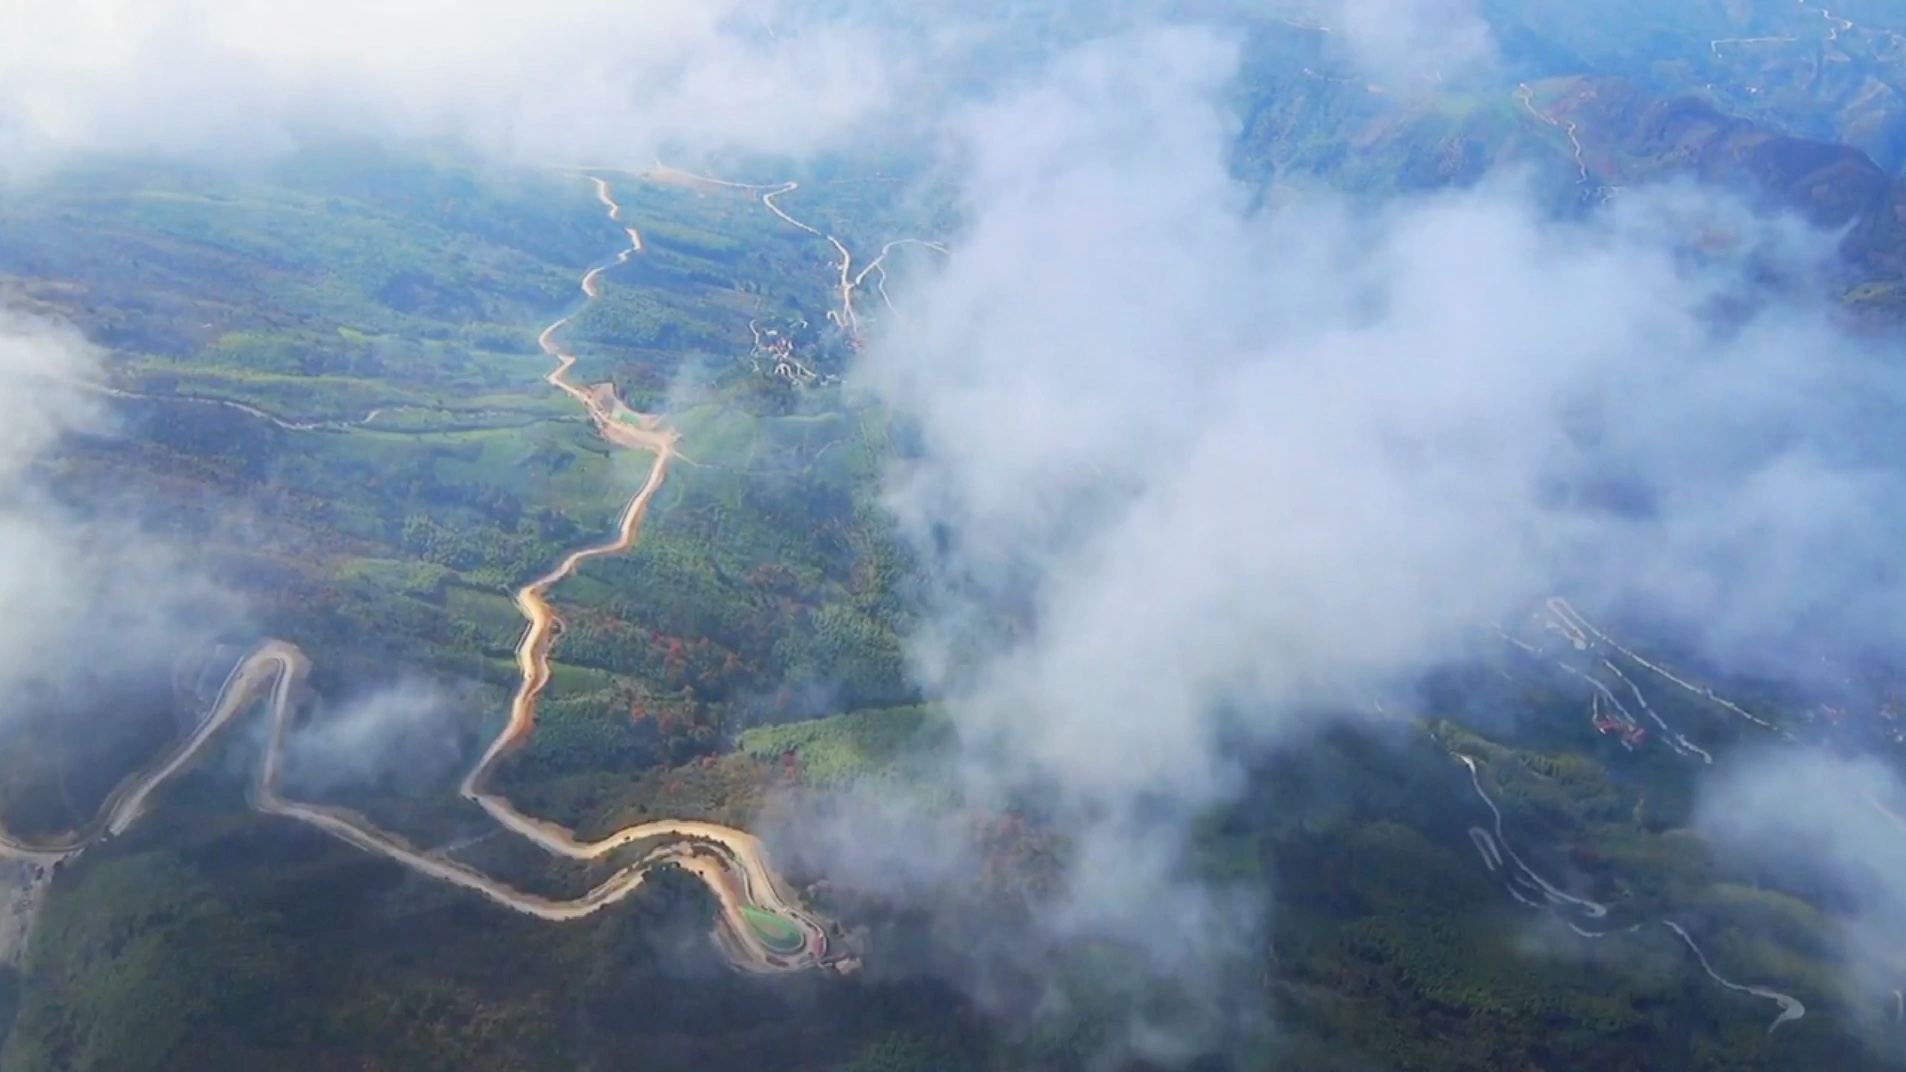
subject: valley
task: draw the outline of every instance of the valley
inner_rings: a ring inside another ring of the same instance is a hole
[[[253,793],[253,806],[267,814],[296,819],[420,874],[476,892],[506,907],[550,922],[575,919],[613,905],[639,888],[650,869],[666,864],[690,872],[707,884],[722,906],[723,945],[743,968],[766,971],[796,970],[829,963],[826,928],[782,894],[783,884],[766,863],[761,843],[742,831],[703,822],[663,820],[628,827],[586,844],[559,826],[529,817],[486,787],[491,771],[534,730],[536,699],[550,680],[549,654],[559,622],[544,593],[590,559],[624,552],[634,544],[649,503],[664,482],[677,438],[651,418],[630,412],[607,385],[585,391],[567,378],[577,359],[558,344],[556,335],[573,317],[565,316],[541,331],[537,342],[557,364],[546,380],[582,405],[606,441],[654,455],[647,479],[623,509],[615,540],[571,553],[551,571],[516,592],[516,603],[528,622],[516,650],[521,677],[507,724],[462,782],[461,793],[504,827],[549,852],[587,860],[642,842],[660,842],[580,898],[564,903],[523,894],[471,870],[418,852],[345,810],[298,804],[281,797],[278,786],[284,739],[309,663],[301,650],[270,639],[238,663],[194,731],[147,772],[133,774],[109,795],[91,829],[54,842],[29,843],[0,831],[0,854],[48,868],[75,856],[97,836],[120,836],[144,813],[150,796],[181,769],[236,716],[252,708],[268,691],[271,733]],[[606,266],[586,272],[580,285],[586,299],[600,297],[599,278]],[[592,179],[611,220],[621,218],[607,181]],[[621,264],[642,248],[638,233],[630,228],[630,245],[610,266]],[[319,424],[289,424],[244,406],[245,411],[292,430],[310,431]]]
[[[229,171],[170,170],[163,162],[84,167],[0,205],[0,291],[32,314],[71,321],[101,348],[98,375],[58,379],[111,418],[71,433],[29,475],[74,517],[122,519],[130,545],[168,549],[234,607],[165,623],[170,690],[103,664],[74,696],[23,696],[0,744],[0,854],[23,890],[0,918],[0,1068],[33,1072],[788,1068],[792,1072],[992,1072],[1003,1069],[1684,1069],[1697,1072],[1899,1068],[1906,950],[1865,939],[1866,975],[1849,974],[1849,925],[1877,889],[1801,873],[1720,848],[1702,824],[1703,789],[1758,756],[1860,749],[1898,766],[1892,717],[1865,680],[1835,699],[1736,673],[1567,591],[1478,632],[1461,657],[1350,712],[1320,701],[1271,745],[1237,729],[1257,714],[1245,697],[1211,725],[1225,761],[1196,809],[1145,799],[1133,829],[1166,834],[1107,855],[1058,778],[996,782],[960,708],[920,681],[932,601],[960,583],[952,534],[908,529],[896,484],[935,444],[855,371],[857,362],[911,359],[908,291],[959,251],[975,205],[926,180],[928,161],[845,150],[810,161],[680,155],[681,166],[510,168],[456,152],[343,143]],[[1734,93],[1810,49],[1870,60],[1885,33],[1866,11],[1807,5],[1798,20],[1621,5],[1694,58],[1650,67],[1597,21],[1567,64],[1505,30],[1516,65],[1496,84],[1377,85],[1332,52],[1343,25],[1253,23],[1235,87],[1234,197],[1253,206],[1307,182],[1340,189],[1349,209],[1478,183],[1501,167],[1527,167],[1533,201],[1571,220],[1599,210],[1608,190],[1688,174],[1765,178],[1851,229],[1852,313],[1898,304],[1893,180],[1867,156],[1768,125],[1793,96],[1725,114],[1672,95],[1724,70]],[[1063,908],[1150,868],[1186,896],[1153,935],[1109,934]],[[1009,583],[1005,599],[958,604],[1002,647],[1038,636],[1050,609]],[[1111,728],[1089,720],[1045,757],[1060,771],[1118,753]],[[1201,926],[1224,948],[1159,952],[1160,938]],[[1851,103],[1821,123],[1892,145]],[[1092,250],[1149,285],[1149,249]],[[1166,491],[1209,474],[1161,463]],[[949,680],[987,653],[948,648]],[[1872,797],[1871,814],[1897,823],[1899,802]]]

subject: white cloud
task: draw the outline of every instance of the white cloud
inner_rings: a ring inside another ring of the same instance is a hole
[[[1454,77],[1493,59],[1495,50],[1493,35],[1474,0],[1330,0],[1331,25],[1346,43],[1354,59],[1373,78],[1383,81]]]
[[[642,167],[663,146],[776,152],[808,149],[841,134],[888,98],[881,52],[847,25],[775,25],[780,7],[727,0],[565,0],[544,5],[508,0],[350,0],[289,4],[268,0],[78,0],[72,3],[0,0],[8,35],[0,45],[0,146],[14,171],[56,162],[72,152],[124,150],[223,155],[274,151],[310,133],[379,132],[414,138],[459,137],[517,159],[603,162]]]
[[[383,779],[398,778],[413,789],[446,772],[463,757],[457,722],[474,698],[467,695],[459,697],[438,684],[419,678],[405,678],[344,702],[301,725],[289,742],[285,767],[286,784],[297,793],[319,794],[341,787],[357,787]]]
[[[1883,997],[1901,985],[1906,965],[1906,819],[1899,814],[1906,794],[1897,774],[1878,759],[1811,751],[1763,754],[1746,760],[1708,784],[1698,806],[1695,825],[1737,862],[1750,862],[1756,874],[1773,876],[1790,889],[1828,889],[1843,925],[1828,937],[1851,968],[1847,981],[1851,1007],[1877,1012]],[[1886,1001],[1886,1027],[1890,1036],[1892,1004]]]
[[[907,297],[914,314],[879,344],[861,373],[920,433],[922,453],[893,474],[889,498],[943,581],[935,620],[918,642],[927,678],[950,692],[971,751],[967,783],[976,792],[1054,785],[1081,864],[1057,922],[1145,938],[1167,959],[1210,933],[1187,904],[1181,854],[1187,818],[1233,791],[1237,745],[1295,742],[1323,711],[1355,709],[1361,695],[1461,655],[1476,632],[1563,591],[1587,607],[1641,601],[1694,621],[1716,651],[1898,634],[1886,609],[1902,596],[1890,573],[1902,481],[1898,453],[1868,439],[1858,414],[1906,388],[1896,367],[1834,329],[1824,307],[1756,295],[1758,262],[1777,260],[1801,278],[1831,252],[1829,239],[1690,190],[1634,191],[1617,210],[1584,223],[1549,220],[1516,178],[1368,210],[1313,196],[1256,216],[1225,168],[1231,128],[1218,102],[1233,52],[1208,33],[1169,30],[1100,43],[1064,59],[1044,82],[968,113],[961,126],[967,225],[944,268]],[[1731,258],[1696,257],[1691,238],[1718,220],[1741,238]],[[1022,608],[1030,624],[1008,640],[994,626],[1000,604]],[[1614,510],[1597,491],[1614,483],[1633,506]]]
[[[100,513],[87,513],[60,500],[39,466],[54,456],[64,436],[75,431],[110,432],[104,413],[75,383],[95,374],[100,353],[65,324],[0,308],[0,480],[0,695],[12,696],[26,682],[58,688],[76,675],[95,680],[121,671],[136,673],[178,655],[179,625],[193,610],[231,609],[229,601],[182,564],[176,550],[111,512],[123,502],[99,504]]]

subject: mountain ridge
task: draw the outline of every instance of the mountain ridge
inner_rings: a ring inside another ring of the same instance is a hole
[[[1906,315],[1906,181],[1888,173],[1866,153],[1852,146],[1792,135],[1760,122],[1726,113],[1696,96],[1654,97],[1624,78],[1573,77],[1535,84],[1542,113],[1572,127],[1582,149],[1582,159],[1591,179],[1611,188],[1686,176],[1708,185],[1742,190],[1766,206],[1794,212],[1815,226],[1843,231],[1839,248],[1846,267],[1849,301],[1897,316]]]

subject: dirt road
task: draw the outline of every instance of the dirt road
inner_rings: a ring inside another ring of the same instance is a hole
[[[537,700],[550,678],[548,658],[559,620],[548,599],[549,590],[591,559],[622,553],[634,545],[649,504],[666,479],[678,437],[658,419],[628,410],[607,384],[584,389],[568,379],[576,360],[557,339],[570,317],[563,317],[542,331],[538,344],[557,364],[545,380],[579,402],[607,441],[624,448],[652,453],[654,459],[646,479],[624,509],[612,539],[570,553],[558,565],[517,592],[514,600],[528,623],[515,654],[521,679],[504,727],[462,782],[461,793],[503,826],[552,854],[592,861],[620,848],[647,846],[637,858],[576,899],[561,900],[525,893],[439,854],[423,852],[348,809],[289,801],[279,791],[285,743],[310,663],[300,649],[280,640],[265,640],[234,668],[198,726],[151,763],[119,783],[89,825],[64,837],[34,842],[0,831],[0,855],[47,867],[76,855],[97,841],[124,833],[143,815],[154,792],[185,768],[227,725],[267,700],[270,736],[251,794],[251,806],[264,813],[299,821],[422,875],[475,892],[504,907],[550,921],[578,920],[633,894],[656,867],[673,865],[705,883],[720,902],[718,940],[738,968],[761,972],[795,971],[829,964],[826,927],[789,894],[757,838],[745,831],[704,821],[666,819],[629,826],[597,841],[585,842],[555,823],[529,816],[485,786],[498,763],[534,731]],[[630,243],[610,265],[591,269],[580,282],[589,301],[600,296],[600,275],[643,249],[638,232],[625,226]],[[589,177],[612,220],[621,221],[621,211],[606,180]]]

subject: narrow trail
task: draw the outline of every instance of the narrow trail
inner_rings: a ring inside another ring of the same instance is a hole
[[[219,407],[246,414],[285,430],[301,432],[343,430],[367,426],[388,411],[383,408],[372,408],[361,418],[351,420],[292,421],[255,406],[234,400],[203,396],[138,392],[113,387],[91,381],[61,377],[58,383],[90,393],[120,399]]]
[[[774,201],[776,197],[793,192],[799,188],[799,183],[791,181],[761,195],[761,203],[782,220],[806,232],[822,238],[831,245],[838,256],[839,287],[841,308],[838,312],[830,310],[829,319],[848,333],[855,343],[859,343],[859,319],[853,307],[853,294],[857,281],[850,277],[853,261],[852,254],[838,238],[791,216]]]
[[[1827,33],[1819,42],[1828,52],[1828,59],[1846,62],[1851,58],[1836,49],[1842,32],[1856,31],[1886,36],[1896,47],[1905,39],[1897,31],[1864,27],[1824,7],[1814,5],[1811,9],[1820,15],[1827,24]],[[1724,38],[1714,39],[1709,42],[1710,51],[1716,59],[1721,58],[1721,45],[1800,44],[1801,38],[1786,35],[1774,36]],[[1810,0],[1796,0],[1800,6],[1807,7]]]
[[[1583,617],[1567,600],[1560,597],[1552,597],[1545,603],[1553,619],[1579,650],[1585,650],[1591,642],[1598,642],[1617,652],[1661,678],[1695,696],[1714,704],[1763,729],[1780,734],[1788,740],[1793,740],[1792,734],[1770,722],[1749,712],[1705,686],[1695,684],[1622,645]]]
[[[885,260],[891,251],[901,246],[918,245],[946,255],[949,251],[945,245],[929,240],[909,238],[887,242],[873,261],[855,274],[853,253],[837,237],[791,215],[777,203],[776,199],[799,190],[799,182],[790,181],[774,184],[752,184],[720,179],[675,168],[659,162],[649,176],[664,181],[669,180],[753,192],[769,211],[787,224],[827,242],[836,254],[837,283],[839,310],[829,310],[828,319],[846,333],[856,351],[864,345],[861,316],[855,306],[855,296],[871,273],[878,272],[878,291],[888,309],[896,311],[885,289]]]
[[[1830,45],[1837,43],[1840,32],[1855,29],[1856,24],[1822,7],[1814,7],[1828,24],[1828,32],[1822,44]],[[1800,5],[1806,6],[1808,0],[1796,0]]]
[[[267,699],[271,731],[249,799],[256,811],[305,823],[345,843],[429,877],[476,893],[503,907],[549,921],[568,921],[591,915],[633,894],[655,868],[670,865],[693,875],[708,887],[721,905],[716,939],[737,968],[757,972],[797,971],[830,964],[851,971],[853,960],[830,958],[825,927],[788,893],[757,838],[742,830],[700,820],[666,819],[632,825],[596,841],[584,841],[554,822],[528,816],[486,785],[502,759],[525,743],[534,730],[537,700],[550,679],[549,654],[561,623],[548,599],[548,591],[587,561],[621,553],[633,546],[648,506],[662,485],[676,453],[677,434],[655,418],[628,410],[607,384],[583,389],[568,378],[577,359],[556,338],[575,313],[547,326],[537,341],[556,366],[544,380],[579,402],[609,443],[654,455],[647,478],[623,511],[611,540],[572,552],[547,573],[518,590],[514,601],[528,623],[515,652],[521,679],[503,728],[461,783],[461,793],[500,825],[552,854],[588,862],[624,847],[653,842],[641,855],[577,898],[562,900],[525,893],[437,853],[421,851],[348,809],[291,801],[279,793],[285,743],[310,662],[299,649],[281,640],[265,640],[234,667],[199,725],[149,765],[127,777],[110,793],[91,822],[71,835],[32,841],[0,831],[0,854],[48,866],[73,857],[102,838],[120,835],[142,816],[153,793],[178,773],[231,722]],[[612,262],[588,270],[579,284],[587,301],[600,297],[600,275],[643,249],[638,233],[625,225],[630,243]],[[607,181],[589,176],[611,219],[622,223],[620,208]]]
[[[1586,185],[1592,181],[1585,161],[1584,150],[1577,134],[1577,124],[1572,121],[1562,122],[1536,108],[1533,102],[1533,91],[1527,83],[1520,83],[1515,91],[1517,99],[1529,113],[1543,123],[1563,130],[1572,148],[1574,161],[1578,169],[1578,183]]]
[[[1769,1034],[1785,1023],[1803,1018],[1806,1012],[1804,1004],[1792,996],[1763,987],[1738,984],[1726,978],[1715,971],[1702,949],[1681,925],[1663,919],[1662,924],[1678,935],[1694,954],[1709,977],[1725,988],[1776,1002],[1782,1011],[1768,1028]]]
[[[560,416],[523,408],[497,408],[461,411],[402,404],[373,408],[360,418],[304,421],[294,421],[247,403],[225,398],[186,394],[132,391],[84,379],[61,376],[47,378],[53,383],[92,394],[123,400],[222,408],[241,413],[284,430],[301,433],[340,432],[369,428],[375,422],[380,433],[411,436],[430,436],[464,431],[503,430],[530,427],[539,424],[580,420],[578,416]],[[388,418],[390,414],[407,410],[447,414],[456,420],[436,426],[405,426]],[[492,419],[508,417],[513,420],[499,422]]]
[[[837,264],[840,310],[829,310],[828,319],[848,334],[851,341],[857,348],[860,344],[859,319],[853,304],[853,294],[861,278],[852,276],[853,256],[845,245],[836,237],[792,216],[776,203],[776,198],[798,190],[800,184],[794,181],[772,184],[751,184],[719,179],[672,167],[658,161],[653,174],[659,177],[686,181],[692,184],[708,185],[756,193],[762,204],[775,216],[802,231],[824,240],[832,247],[838,258]]]
[[[1716,59],[1721,58],[1721,45],[1751,45],[1781,43],[1795,43],[1798,39],[1788,36],[1762,36],[1760,37],[1743,37],[1714,39],[1709,42],[1710,51]]]

